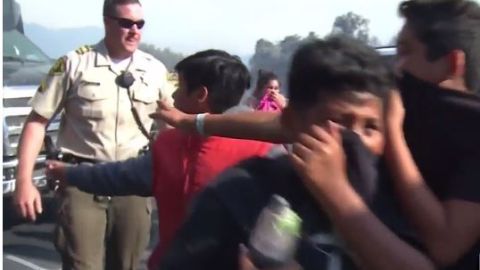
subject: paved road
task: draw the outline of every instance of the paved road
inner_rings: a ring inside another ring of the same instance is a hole
[[[44,199],[45,211],[36,223],[28,223],[20,221],[12,210],[11,203],[8,198],[4,198],[3,225],[3,269],[10,270],[54,270],[61,269],[60,257],[56,252],[52,243],[53,235],[55,206],[53,198],[47,195]],[[152,235],[149,247],[146,252],[140,269],[146,269],[145,262],[158,236],[158,222],[155,215],[153,218],[152,231]]]

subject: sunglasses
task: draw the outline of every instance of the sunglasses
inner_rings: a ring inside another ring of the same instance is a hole
[[[138,29],[142,29],[145,23],[145,20],[141,19],[143,20],[134,21],[126,18],[122,18],[111,16],[107,16],[107,17],[116,21],[121,28],[130,29],[134,26],[132,25],[136,25]]]

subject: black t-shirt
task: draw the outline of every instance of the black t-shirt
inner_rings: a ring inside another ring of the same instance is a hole
[[[334,269],[356,269],[349,257],[348,252],[336,239],[326,215],[319,207],[317,203],[303,185],[302,181],[293,169],[286,157],[274,159],[256,158],[245,161],[221,174],[218,180],[204,190],[195,201],[185,223],[178,233],[172,245],[163,259],[160,269],[238,269],[238,247],[240,243],[248,244],[248,238],[258,216],[273,194],[277,194],[285,198],[290,204],[292,208],[302,219],[302,235],[296,255],[296,261],[306,270],[329,269],[340,262],[341,268]],[[403,238],[409,241],[414,238],[398,211],[398,206],[394,204],[391,189],[380,181],[380,185],[370,203],[371,210],[391,229]]]
[[[400,86],[402,90],[402,96],[406,111],[404,125],[405,137],[413,157],[427,184],[438,198],[443,201],[452,199],[480,203],[480,96],[449,89],[443,89],[436,86],[419,80],[409,74],[406,74]],[[457,264],[448,269],[479,269],[480,240],[467,254],[461,258]]]
[[[480,96],[453,90],[443,89],[431,84],[421,81],[406,73],[401,85],[403,99],[406,111],[404,125],[405,136],[409,147],[415,161],[428,185],[441,200],[457,199],[480,203]]]

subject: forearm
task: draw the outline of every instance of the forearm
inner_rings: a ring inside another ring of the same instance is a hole
[[[282,126],[280,120],[281,113],[262,112],[257,111],[253,112],[247,112],[216,115],[214,114],[205,116],[205,132],[210,135],[214,135],[228,137],[243,139],[252,139],[280,143],[289,142],[289,136],[282,130]],[[193,117],[190,121],[193,128],[196,124]]]
[[[31,183],[32,175],[35,164],[36,159],[41,149],[43,143],[43,139],[45,135],[45,127],[48,120],[38,115],[33,111],[27,118],[19,140],[18,149],[18,157],[19,161],[17,173],[16,177],[17,185],[19,185]]]
[[[444,209],[442,204],[435,196],[425,183],[412,157],[402,133],[392,133],[387,141],[386,154],[388,164],[394,179],[395,190],[399,197],[403,208],[410,221],[413,224],[430,253],[436,260],[438,250],[449,250],[448,243],[445,238],[454,232],[449,230],[446,211]]]
[[[123,196],[127,195],[152,196],[153,183],[152,162],[151,154],[149,151],[145,156],[134,158],[124,161],[99,164],[91,166],[83,164],[83,165],[68,167],[66,173],[67,183],[73,185],[86,192],[106,196]]]
[[[333,223],[335,228],[352,252],[353,252],[361,267],[365,269],[434,269],[432,262],[423,254],[400,239],[383,224],[369,209],[357,193],[347,183],[346,186],[316,196],[317,200],[322,206],[327,213]]]

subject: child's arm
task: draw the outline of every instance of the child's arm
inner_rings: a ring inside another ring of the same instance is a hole
[[[458,199],[452,199],[442,202],[437,198],[426,184],[415,163],[405,140],[402,129],[403,118],[400,98],[397,94],[390,105],[394,106],[387,123],[386,154],[387,161],[394,179],[395,190],[409,219],[415,227],[433,260],[441,266],[447,266],[452,264],[469,250],[480,238],[480,203],[471,202]],[[480,175],[479,168],[480,160],[464,161],[463,173],[473,175]]]
[[[335,229],[355,256],[357,263],[365,269],[434,269],[433,263],[422,253],[399,238],[382,223],[370,210],[361,197],[357,194],[348,181],[346,173],[345,162],[339,131],[334,131],[335,135],[331,136],[327,131],[319,127],[313,127],[310,133],[300,135],[298,141],[294,143],[290,157],[296,170],[302,178],[306,187],[329,217]]]
[[[266,141],[278,143],[288,143],[290,139],[286,131],[282,129],[280,120],[281,112],[270,112],[250,111],[244,112],[220,114],[210,114],[205,116],[204,123],[205,134],[243,139],[249,139]],[[150,114],[152,118],[163,120],[172,126],[187,131],[192,132],[196,131],[195,115],[186,114],[160,101],[159,100],[157,112]]]
[[[80,190],[97,195],[110,196],[124,196],[129,195],[148,196],[152,196],[152,183],[153,179],[152,172],[152,156],[150,151],[143,156],[122,161],[105,163],[93,165],[81,164],[77,166],[68,166],[64,163],[56,161],[47,161],[47,174],[51,179],[59,180],[61,187],[70,185],[78,187]]]

